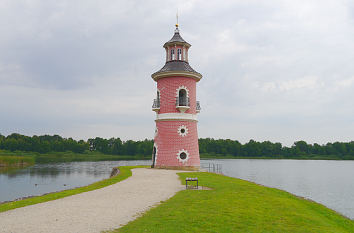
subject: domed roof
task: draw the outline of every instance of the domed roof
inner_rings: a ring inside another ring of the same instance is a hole
[[[192,46],[182,38],[179,32],[178,26],[177,28],[176,26],[175,32],[173,36],[170,40],[165,43],[163,47],[165,47],[169,45],[170,44],[181,43],[188,47]]]
[[[196,71],[190,66],[188,62],[179,60],[172,60],[174,61],[169,61],[165,63],[165,64],[160,70],[156,72],[151,75],[152,77],[155,81],[160,78],[163,77],[170,76],[171,74],[182,73],[183,73],[183,75],[195,78],[198,82],[202,77],[202,75]]]
[[[166,62],[164,66],[158,71],[152,74],[152,78],[156,81],[161,78],[166,77],[172,77],[177,75],[181,75],[187,77],[195,78],[198,82],[202,77],[202,75],[196,71],[189,65],[188,60],[188,49],[191,45],[182,38],[179,33],[178,26],[177,24],[176,26],[175,32],[173,36],[169,41],[165,43],[163,47],[167,48],[166,49]],[[179,49],[180,56],[174,56],[175,45],[179,46],[178,51]],[[182,58],[182,53],[181,46],[186,47]],[[170,54],[171,58],[167,55]]]
[[[200,74],[194,70],[187,62],[178,60],[172,60],[174,61],[169,61],[158,71],[155,73],[161,72],[178,71],[183,71],[192,72],[198,74]]]

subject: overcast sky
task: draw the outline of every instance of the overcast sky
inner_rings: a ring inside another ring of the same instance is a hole
[[[173,36],[177,7],[179,12],[180,31],[183,38],[191,44],[189,62],[194,69],[203,74],[203,78],[197,85],[197,99],[201,101],[202,110],[199,117],[199,137],[227,138],[236,139],[243,143],[253,139],[259,141],[269,140],[289,145],[298,140],[321,143],[354,140],[354,2],[347,0],[268,0],[212,1],[198,0],[174,1],[158,0],[154,1],[116,0],[0,0],[0,133],[6,135],[15,132],[27,135],[57,134],[78,139],[85,139],[97,136],[108,138],[119,137],[125,140],[150,138],[154,136],[155,113],[150,110],[156,91],[156,84],[149,76],[164,65],[165,55],[162,45]]]

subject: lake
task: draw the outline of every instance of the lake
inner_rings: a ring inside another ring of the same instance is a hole
[[[315,201],[324,205],[354,220],[354,161],[301,160],[272,160],[250,159],[230,159],[226,160],[201,160],[203,165],[210,163],[222,165],[222,171],[225,175],[250,181],[270,187],[281,189],[289,192]],[[104,179],[108,178],[113,167],[128,165],[151,165],[151,160],[140,160],[138,161],[111,161],[89,162],[79,162],[48,164],[38,164],[34,166],[5,173],[0,174],[0,202],[8,201],[27,196],[40,195],[51,192],[83,186]]]
[[[14,200],[18,198],[37,195],[41,195],[46,193],[64,190],[87,185],[103,179],[109,178],[111,172],[113,167],[131,165],[151,165],[151,160],[137,160],[135,161],[110,161],[88,162],[75,162],[63,163],[41,164],[37,164],[33,166],[22,169],[13,170],[5,173],[0,173],[0,202],[9,201]]]
[[[266,186],[281,189],[302,197],[313,200],[326,206],[354,220],[354,161],[317,160],[285,160],[251,159],[230,159],[228,160],[215,160],[203,161],[203,163],[209,163],[221,164],[223,174],[229,176],[251,181]]]

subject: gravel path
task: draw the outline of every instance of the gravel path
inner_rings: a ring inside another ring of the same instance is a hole
[[[113,229],[125,224],[134,219],[140,214],[162,201],[172,197],[175,193],[184,188],[181,184],[176,173],[181,171],[170,170],[150,169],[141,168],[137,169],[133,169],[133,175],[125,180],[110,186],[52,201],[16,209],[0,213],[0,233],[7,233],[87,233]]]

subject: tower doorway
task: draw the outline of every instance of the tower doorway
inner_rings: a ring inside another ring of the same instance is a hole
[[[157,152],[155,145],[153,148],[153,159],[152,157],[153,162],[151,167],[154,168],[155,167],[156,155],[156,150]]]

